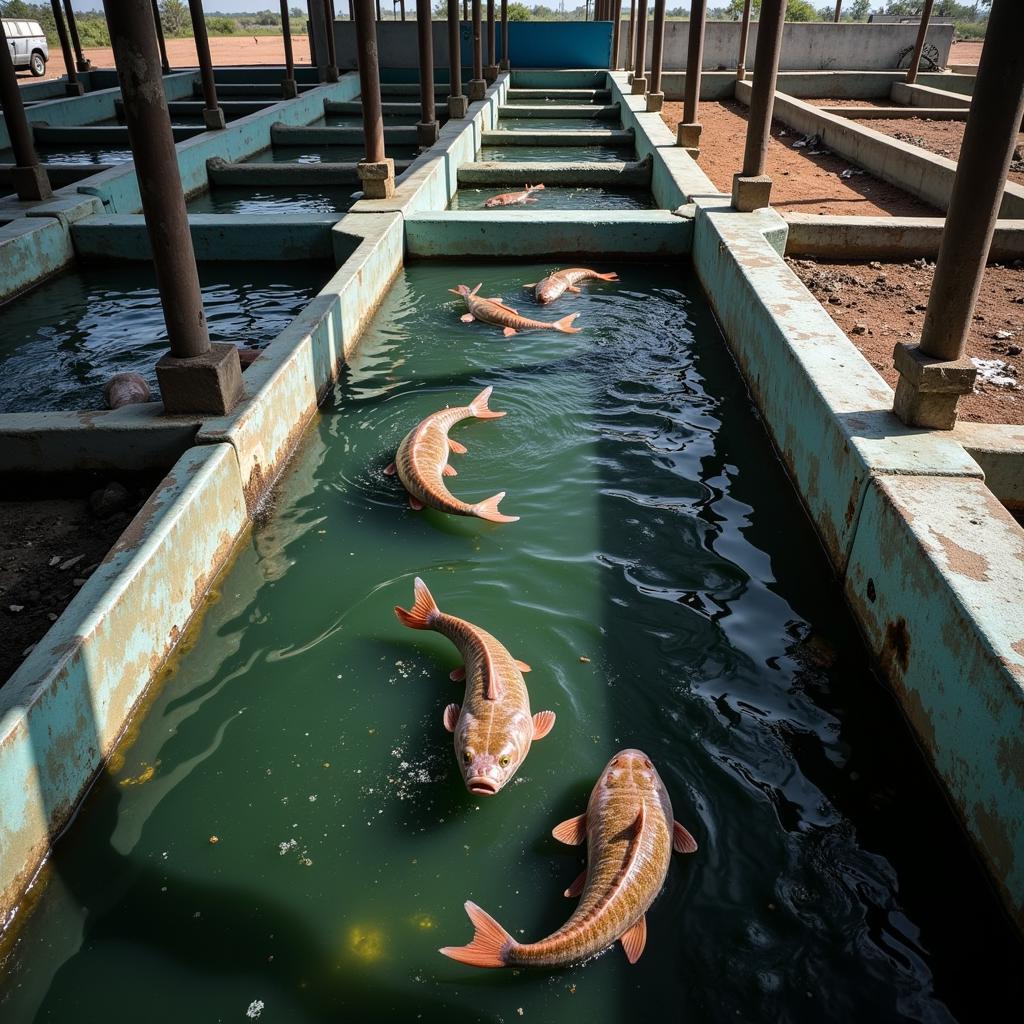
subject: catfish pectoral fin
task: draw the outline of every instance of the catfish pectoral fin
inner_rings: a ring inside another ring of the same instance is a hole
[[[552,831],[552,836],[557,840],[568,845],[579,845],[586,839],[587,829],[587,815],[584,813],[573,818],[567,819],[556,826]]]
[[[673,851],[680,853],[693,853],[697,851],[698,846],[696,841],[686,828],[677,821],[673,821]]]
[[[533,723],[534,727],[533,738],[534,741],[544,738],[552,730],[556,717],[555,713],[549,710],[536,712],[533,717]]]
[[[454,732],[461,712],[461,706],[456,703],[450,703],[445,709],[443,717],[444,726],[448,732]]]
[[[564,896],[568,898],[575,898],[581,895],[586,883],[587,871],[585,868],[564,892]]]

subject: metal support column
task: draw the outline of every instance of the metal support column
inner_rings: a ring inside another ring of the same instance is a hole
[[[487,0],[487,28],[486,33],[487,61],[483,70],[483,76],[487,83],[492,83],[496,80],[499,70],[495,59],[496,41],[495,6],[495,0]]]
[[[636,46],[631,93],[635,95],[642,95],[646,93],[647,85],[645,74],[648,0],[638,0],[638,6],[636,24]]]
[[[431,146],[437,141],[439,129],[435,106],[435,94],[431,8],[428,0],[417,0],[416,11],[421,118],[416,127],[417,143],[422,149]]]
[[[354,0],[356,17],[355,22],[356,50],[362,108],[363,125],[366,154],[363,161],[357,163],[357,172],[363,185],[364,196],[368,199],[386,199],[394,195],[394,160],[385,156],[383,122],[378,57],[377,35],[373,0]]]
[[[651,71],[646,98],[646,112],[657,112],[661,110],[664,100],[664,94],[661,90],[661,85],[665,30],[666,8],[666,0],[655,0],[652,48]]]
[[[487,84],[484,78],[482,56],[482,31],[481,0],[472,0],[473,65],[473,76],[468,86],[468,97],[470,102],[476,102],[484,99]]]
[[[1019,43],[1024,37],[1024,6],[1017,0],[994,0],[981,56],[919,345],[896,344],[894,359],[899,378],[893,407],[897,417],[910,426],[950,430],[956,423],[958,398],[972,391],[977,369],[964,355],[966,343],[1024,110],[1024,60]]]
[[[230,344],[211,345],[206,320],[165,92],[163,87],[160,57],[150,8],[137,0],[103,0],[112,45],[156,279],[170,343],[170,354],[160,358],[156,369],[166,413],[224,414],[234,406],[241,394],[241,372],[237,347]]]
[[[51,198],[52,190],[46,173],[39,161],[31,128],[26,117],[8,42],[0,21],[0,103],[15,159],[15,166],[12,172],[13,183],[19,199],[27,201],[41,201]]]
[[[222,129],[226,126],[223,109],[219,106],[208,36],[201,0],[188,0],[195,44],[200,71],[204,103],[203,118],[207,129]]]
[[[622,0],[614,0],[613,7],[613,23],[612,46],[611,61],[610,66],[612,70],[616,70],[620,67],[619,54],[621,39]]]
[[[768,146],[778,69],[787,4],[785,0],[763,0],[756,44],[754,72],[742,171],[734,176],[732,188],[732,205],[740,211],[747,212],[769,206],[772,179],[764,173]]]
[[[627,72],[627,84],[632,81],[635,58],[636,30],[637,0],[630,0],[630,12],[628,30],[627,51],[625,56],[624,65]]]
[[[906,76],[906,84],[912,84],[916,81],[920,62],[928,30],[931,13],[935,0],[925,0],[911,63]],[[986,29],[986,39],[989,34]]]
[[[84,57],[71,0],[63,0],[63,4],[76,62],[76,68],[78,72],[88,72],[92,67],[92,63]]]
[[[290,25],[289,9],[287,0],[280,0],[281,21],[285,60],[285,76],[281,84],[283,98],[294,98],[298,95],[297,84],[294,71],[294,57]]]
[[[60,0],[50,0],[66,72],[67,80],[65,87],[66,94],[74,96],[84,94],[84,88],[78,79],[75,62],[68,36],[67,28],[64,21],[60,5]]]
[[[687,61],[684,89],[684,109],[683,118],[677,128],[677,145],[683,146],[695,157],[699,155],[701,128],[698,117],[707,6],[707,0],[692,0],[690,14]]]
[[[338,70],[335,43],[334,25],[336,18],[334,6],[334,0],[324,0],[323,6],[325,23],[325,31],[327,47],[327,59],[326,82],[337,82],[340,76]]]
[[[449,119],[466,117],[468,107],[468,98],[462,91],[462,81],[459,8],[459,0],[448,0],[448,16],[447,21],[449,57],[449,75],[450,85],[448,101],[448,109]],[[465,7],[466,0],[462,0]]]
[[[501,58],[499,64],[500,70],[505,71],[510,70],[509,51],[508,3],[508,0],[501,0],[500,11],[501,33]]]
[[[748,44],[751,9],[751,4],[752,0],[745,0],[741,23],[739,53],[737,65],[737,81],[744,81],[746,76],[746,60]]]
[[[327,0],[307,0],[308,18],[307,27],[311,57],[311,62],[317,69],[317,77],[319,82],[327,81],[329,58],[329,53],[326,34],[326,26],[327,22],[325,6]]]
[[[158,0],[151,0],[154,24],[161,61],[161,65],[163,74],[168,74],[171,69],[170,67],[158,4]]]
[[[834,23],[839,23],[841,19],[841,15],[842,5],[843,0],[836,0],[835,12],[834,17]]]

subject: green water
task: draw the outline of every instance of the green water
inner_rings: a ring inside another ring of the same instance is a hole
[[[543,118],[536,117],[522,118],[502,116],[499,125],[500,130],[517,131],[580,131],[621,129],[621,122],[619,118],[611,119],[594,117],[586,118],[561,118],[557,117]]]
[[[631,146],[622,147],[601,145],[573,146],[535,146],[487,145],[481,147],[477,160],[483,161],[508,161],[521,162],[534,161],[573,162],[571,163],[594,161],[603,162],[636,160],[635,149]]]
[[[207,213],[248,215],[259,214],[344,213],[355,202],[351,195],[361,187],[356,184],[348,186],[255,187],[233,186],[218,186],[197,195],[187,203],[189,213]]]
[[[0,412],[103,408],[103,387],[114,373],[132,371],[142,374],[157,397],[155,363],[167,349],[167,334],[152,266],[140,262],[103,265],[86,265],[53,278],[0,307]],[[326,263],[254,262],[245,263],[203,263],[198,266],[211,341],[263,348],[289,324],[329,278],[333,268]]]
[[[245,162],[254,163],[297,162],[302,163],[337,162],[354,163],[363,159],[365,148],[361,145],[303,146],[275,146],[248,157]],[[416,156],[418,151],[415,146],[396,146],[387,146],[387,156],[396,159],[410,159]]]
[[[559,209],[656,209],[656,203],[650,192],[645,190],[607,187],[560,186],[546,186],[542,192],[534,193],[537,202],[522,206],[501,207],[505,211]],[[469,210],[482,209],[487,199],[500,194],[519,190],[524,187],[525,181],[523,185],[481,188],[460,187],[450,204],[451,210]]]
[[[37,147],[37,153],[41,163],[106,164],[125,162],[133,159],[130,148],[126,145],[122,147],[112,147],[105,145],[75,144],[63,147]],[[0,155],[0,163],[15,163],[13,150],[1,150]]]
[[[507,340],[485,325],[460,323],[461,303],[446,288],[478,281],[528,314],[541,312],[519,289],[550,266],[413,264],[397,281],[206,616],[197,642],[154,701],[122,766],[101,779],[52,859],[46,891],[7,958],[0,1009],[3,1021],[243,1021],[249,1006],[265,1022],[409,1021],[701,1022],[1002,1020],[986,1011],[1020,1004],[1020,951],[891,701],[872,677],[823,555],[765,436],[689,268],[618,263],[622,284],[591,286],[548,312],[581,311],[582,334],[529,333]],[[657,761],[679,818],[701,843],[695,856],[674,857],[664,892],[649,913],[647,951],[632,968],[617,949],[586,965],[558,972],[476,971],[440,957],[436,947],[470,939],[462,901],[474,898],[519,937],[537,939],[565,920],[573,905],[560,894],[581,869],[582,853],[550,839],[552,825],[582,810],[592,782],[612,752],[639,745]],[[464,791],[440,714],[462,691],[446,677],[459,658],[445,639],[399,626],[391,606],[410,601],[414,574],[426,578],[443,608],[486,626],[535,669],[528,677],[533,708],[557,711],[555,730],[532,749],[514,784],[491,800]],[[507,419],[462,424],[452,432],[467,448],[451,490],[468,499],[507,489],[504,509],[523,518],[508,527],[409,511],[397,483],[381,474],[402,435],[429,411],[467,401],[488,383]]]

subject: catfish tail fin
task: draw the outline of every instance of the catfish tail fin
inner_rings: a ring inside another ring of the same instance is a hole
[[[474,928],[474,939],[466,946],[440,948],[439,952],[452,959],[471,966],[486,968],[498,968],[506,966],[508,954],[517,944],[510,934],[496,921],[472,901],[467,901],[464,906]]]
[[[553,327],[557,330],[564,333],[577,333],[583,329],[576,327],[572,324],[580,314],[577,312],[568,315],[554,322]]]
[[[500,418],[507,414],[503,411],[495,411],[488,408],[488,402],[494,387],[488,386],[470,403],[469,408],[472,413],[476,418],[487,419]]]
[[[437,605],[425,583],[417,576],[414,583],[415,602],[412,609],[408,611],[397,606],[393,609],[400,622],[411,628],[420,629],[431,629],[433,623],[441,614]]]
[[[604,274],[598,274],[596,275],[600,280],[612,282],[618,282],[619,278],[616,272],[611,272]]]
[[[479,518],[496,523],[510,523],[518,521],[520,517],[516,516],[508,516],[499,512],[498,505],[505,496],[506,492],[499,493],[473,506],[473,514]]]

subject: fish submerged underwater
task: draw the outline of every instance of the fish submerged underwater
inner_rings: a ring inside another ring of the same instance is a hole
[[[503,333],[507,338],[523,330],[540,329],[556,330],[565,333],[578,333],[583,329],[572,326],[579,313],[573,313],[551,323],[534,320],[521,316],[518,311],[503,304],[500,298],[484,298],[476,296],[482,285],[481,283],[471,290],[464,283],[449,291],[463,297],[469,311],[460,318],[465,324],[477,320],[497,326],[503,327]]]
[[[625,749],[611,759],[594,786],[585,813],[560,823],[552,832],[555,838],[572,846],[587,841],[587,868],[565,892],[568,897],[581,896],[579,904],[565,925],[536,943],[520,943],[478,905],[468,900],[464,906],[476,931],[469,945],[439,949],[444,956],[475,967],[534,966],[559,967],[583,962],[620,940],[630,964],[638,961],[646,942],[646,913],[664,884],[672,852],[694,853],[698,843],[674,817],[668,793],[651,760],[641,750]]]
[[[459,650],[465,661],[464,667],[451,672],[452,681],[466,681],[463,705],[452,703],[445,708],[443,719],[445,728],[454,734],[455,752],[467,789],[475,795],[494,796],[514,775],[528,754],[532,742],[547,736],[555,723],[555,713],[546,709],[531,716],[528,690],[522,675],[531,667],[513,658],[498,640],[475,625],[440,611],[425,583],[417,577],[414,584],[415,602],[411,611],[395,606],[395,614],[404,625],[417,629],[433,630],[447,637]]]
[[[451,514],[474,517],[497,523],[517,522],[520,517],[503,515],[497,508],[506,491],[474,504],[463,502],[450,493],[442,481],[444,477],[457,475],[457,471],[447,463],[450,452],[462,454],[467,451],[466,447],[448,437],[448,429],[463,420],[471,418],[492,419],[504,417],[506,412],[489,410],[488,402],[493,389],[487,386],[468,406],[444,409],[425,418],[405,436],[398,448],[395,461],[384,469],[386,475],[397,475],[408,493],[410,506],[417,511],[426,506]]]

